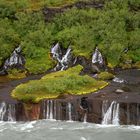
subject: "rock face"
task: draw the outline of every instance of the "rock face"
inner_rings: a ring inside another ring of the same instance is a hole
[[[73,57],[72,53],[72,49],[69,47],[65,52],[60,46],[58,42],[57,44],[52,47],[51,50],[51,54],[53,59],[57,61],[57,64],[55,68],[54,67],[54,71],[61,70],[61,71],[65,70],[69,67],[75,64],[76,62],[76,58]]]
[[[27,104],[20,102],[7,100],[8,97],[5,96],[7,88],[1,87],[0,92],[0,121],[29,121],[43,119],[48,119],[63,120],[72,121],[89,122],[101,124],[105,125],[109,124],[118,125],[140,125],[140,93],[139,95],[140,88],[139,83],[140,85],[140,70],[136,70],[128,70],[122,71],[117,74],[117,78],[123,80],[123,82],[118,82],[118,80],[112,81],[110,85],[101,90],[96,93],[87,94],[86,96],[79,96],[69,95],[56,99],[44,100],[37,104],[33,104],[29,103]],[[15,86],[22,81],[16,81],[11,83],[7,86],[14,84]],[[123,89],[123,92],[116,92],[117,89]],[[22,82],[28,82],[23,80]]]
[[[15,68],[20,69],[24,68],[25,60],[25,59],[21,54],[21,47],[20,46],[14,50],[10,57],[11,58],[8,58],[5,62],[1,71],[0,70],[0,75],[5,75],[9,69]]]
[[[88,109],[85,109],[81,108],[80,103],[80,99],[78,98],[73,98],[75,99],[70,99],[64,100],[66,99],[49,100],[45,100],[40,103],[41,104],[30,104],[26,105],[26,106],[21,103],[14,105],[7,104],[3,102],[0,105],[0,120],[3,121],[29,121],[43,119],[49,119],[73,121],[89,122],[101,124],[106,125],[110,124],[117,125],[121,125],[119,124],[126,125],[132,125],[130,124],[136,125],[140,125],[140,103],[120,103],[115,101],[111,101],[105,100],[103,101],[99,99],[87,99],[88,105]]]

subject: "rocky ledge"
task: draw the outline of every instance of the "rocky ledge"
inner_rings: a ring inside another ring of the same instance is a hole
[[[12,99],[9,94],[13,88],[21,82],[26,82],[30,79],[37,79],[41,77],[41,76],[26,78],[20,82],[20,80],[8,82],[7,80],[4,84],[1,80],[0,97],[1,101],[0,106],[0,120],[9,121],[29,121],[41,119],[48,119],[76,121],[82,121],[103,124],[112,124],[116,125],[120,124],[131,125],[131,124],[136,125],[140,125],[140,86],[139,88],[140,80],[140,70],[134,69],[126,70],[117,72],[117,77],[111,81],[109,85],[103,89],[97,92],[84,95],[74,96],[76,95],[67,95],[63,96],[58,99],[54,99],[44,100],[37,104],[26,104]]]

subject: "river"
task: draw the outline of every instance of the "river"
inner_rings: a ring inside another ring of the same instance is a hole
[[[0,122],[0,140],[18,140],[22,139],[23,140],[140,140],[140,126],[108,126],[88,123],[70,122],[55,121],[45,120],[40,120],[42,121],[24,122]]]

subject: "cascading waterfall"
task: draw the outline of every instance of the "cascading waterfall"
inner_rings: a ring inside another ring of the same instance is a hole
[[[111,124],[115,125],[119,125],[119,103],[118,103],[114,101],[113,101],[105,113],[103,117],[103,119],[102,124],[105,125]],[[103,111],[105,107],[106,109],[106,104],[104,103],[102,107]]]
[[[20,46],[16,48],[15,49],[11,55],[5,62],[3,66],[1,72],[0,70],[0,75],[4,75],[8,73],[6,72],[10,69],[15,68],[24,68],[25,60],[26,59],[22,56],[21,51],[21,47]]]
[[[16,121],[16,114],[15,105],[13,104],[6,104],[5,102],[1,102],[3,103],[0,103],[0,121]]]
[[[115,103],[114,106],[113,112],[113,116],[112,123],[115,125],[119,125],[119,103]]]
[[[93,52],[92,61],[93,64],[99,63],[101,65],[105,64],[104,63],[103,57],[101,53],[98,49],[99,48],[96,48],[94,54]]]
[[[68,106],[68,117],[69,121],[72,121],[72,105],[69,101]]]
[[[74,59],[72,54],[72,50],[69,46],[68,49],[66,51],[62,50],[58,42],[56,45],[55,45],[51,48],[51,52],[52,58],[58,62],[55,68],[54,67],[55,72],[57,70],[61,70],[62,71],[66,69],[71,65],[74,65],[76,63],[77,59],[77,58]]]
[[[60,62],[62,66],[61,71],[66,70],[64,69],[68,68],[69,63],[70,63],[72,55],[71,57],[71,48],[68,48],[65,55],[63,56],[61,61]]]
[[[49,119],[53,119],[53,102],[54,101],[50,100],[50,115]]]
[[[11,104],[9,104],[8,107],[8,121],[16,121],[15,114],[15,105]]]
[[[3,121],[5,116],[6,110],[7,107],[5,102],[2,102],[0,105],[0,121]]]
[[[46,102],[47,106],[46,117],[44,118],[48,119],[52,119],[50,120],[54,119],[53,114],[53,101],[51,100],[47,100],[47,104]],[[46,108],[45,107],[45,109],[46,109]]]
[[[84,117],[83,122],[86,123],[87,123],[87,111],[84,115]]]

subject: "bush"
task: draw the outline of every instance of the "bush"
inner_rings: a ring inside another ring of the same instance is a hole
[[[57,72],[49,74],[44,77],[40,80],[37,80],[31,81],[25,84],[22,84],[18,86],[14,89],[12,93],[12,97],[17,98],[15,99],[21,100],[26,102],[28,101],[37,102],[43,99],[56,98],[60,96],[61,95],[68,94],[72,94],[77,95],[90,93],[95,91],[107,85],[107,83],[102,81],[97,81],[94,79],[86,75],[85,76],[81,76],[77,73],[82,70],[82,68],[81,66],[77,66],[72,68],[71,68],[63,72]]]
[[[98,76],[99,79],[104,80],[112,80],[114,77],[115,76],[111,73],[107,72],[101,72]]]

